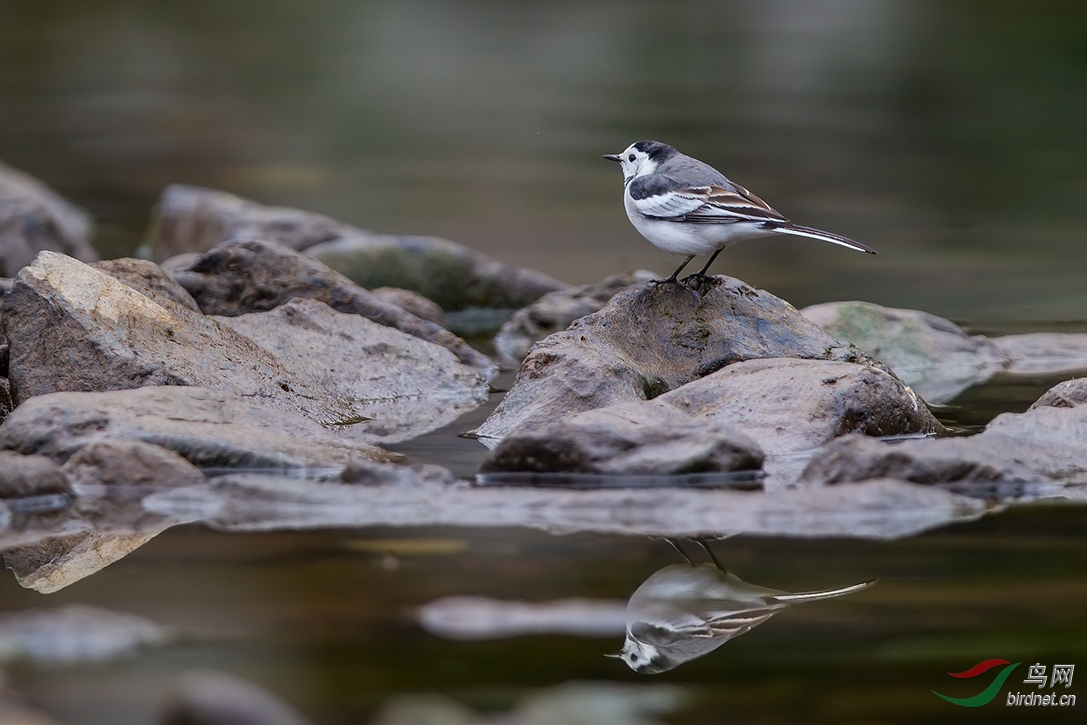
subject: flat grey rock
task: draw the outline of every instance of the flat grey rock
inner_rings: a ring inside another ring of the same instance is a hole
[[[207,468],[263,468],[286,469],[343,465],[354,458],[382,461],[398,461],[401,457],[366,443],[342,437],[306,417],[274,409],[221,390],[179,386],[152,386],[126,390],[93,393],[58,393],[31,398],[14,411],[0,428],[0,449],[47,456],[56,461],[65,461],[89,443],[115,439],[140,441],[172,450],[196,466]]]
[[[650,399],[732,364],[751,359],[785,357],[877,364],[854,346],[834,340],[783,300],[730,277],[709,278],[701,294],[676,284],[645,287],[618,293],[598,312],[579,319],[566,330],[553,334],[536,344],[520,368],[515,384],[492,415],[475,432],[482,438],[502,438],[515,429],[528,433],[560,418],[622,402]]]
[[[12,277],[23,267],[30,263],[39,251],[46,250],[64,253],[87,262],[97,261],[98,255],[90,242],[93,231],[93,221],[88,213],[72,204],[41,182],[27,174],[0,163],[0,277]]]
[[[278,244],[255,239],[239,239],[222,243],[194,260],[186,268],[174,270],[172,274],[191,295],[205,314],[232,317],[248,313],[269,311],[296,298],[314,299],[323,302],[337,311],[357,315],[447,348],[463,363],[489,378],[496,372],[492,362],[461,339],[438,325],[415,316],[395,304],[382,300],[320,262]]]
[[[160,199],[152,243],[156,261],[183,253],[204,252],[225,241],[238,238],[260,238],[306,253],[349,277],[364,288],[395,287],[416,291],[448,311],[476,307],[521,308],[548,292],[563,287],[563,283],[536,271],[509,266],[457,243],[439,238],[383,235],[352,227],[322,215],[286,208],[265,206],[224,192],[176,184],[167,188]]]
[[[992,342],[1006,359],[1003,372],[1010,375],[1025,375],[1023,376],[1087,373],[1087,334],[1065,333],[1031,333],[991,338]]]
[[[153,385],[186,385],[221,389],[287,413],[303,414],[324,425],[346,425],[362,417],[345,401],[339,400],[279,364],[270,352],[223,324],[166,299],[157,303],[111,276],[64,255],[45,251],[20,272],[12,292],[5,296],[2,326],[10,347],[9,379],[16,404],[37,396],[62,391],[106,391]]]
[[[459,362],[448,349],[356,315],[337,312],[324,303],[310,299],[297,299],[267,312],[216,318],[224,325],[239,332],[270,352],[278,362],[337,400],[348,401],[356,414],[370,419],[344,429],[344,434],[374,442],[394,443],[413,438],[447,424],[486,401],[489,387],[482,375]]]
[[[519,310],[505,322],[493,340],[500,365],[514,370],[526,356],[533,344],[551,334],[565,329],[575,320],[598,311],[617,293],[635,287],[639,287],[656,277],[652,273],[642,271],[629,274],[611,276],[596,283],[557,290],[548,293],[528,306]]]
[[[658,400],[619,404],[574,415],[530,431],[515,431],[502,441],[482,465],[481,473],[509,472],[655,475],[659,476],[728,471],[760,471],[764,455],[757,443],[737,428],[712,419],[692,417]]]

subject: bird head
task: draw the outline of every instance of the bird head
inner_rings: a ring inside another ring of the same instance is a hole
[[[622,660],[632,670],[641,674],[656,674],[670,670],[676,666],[656,646],[635,640],[628,634],[624,643],[623,649],[617,653],[605,655],[605,656]]]
[[[657,141],[645,140],[632,144],[620,154],[613,154],[603,155],[604,159],[616,161],[621,164],[625,181],[652,173],[668,158],[678,152],[673,147]]]

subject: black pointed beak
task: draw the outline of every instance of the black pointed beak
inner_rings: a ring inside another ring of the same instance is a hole
[[[621,156],[617,154],[609,154],[601,156],[603,157],[601,158],[617,162],[621,162]]]

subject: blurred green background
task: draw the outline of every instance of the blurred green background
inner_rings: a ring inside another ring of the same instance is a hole
[[[1087,5],[1081,2],[974,0],[772,0],[644,2],[348,1],[319,2],[72,0],[43,3],[0,0],[0,159],[40,176],[89,209],[100,219],[99,247],[109,256],[132,252],[146,228],[150,208],[166,183],[185,182],[225,189],[262,201],[316,210],[377,231],[440,235],[579,284],[640,266],[667,273],[676,262],[644,241],[624,219],[618,170],[598,158],[645,137],[663,140],[718,167],[795,220],[857,238],[880,250],[876,259],[797,238],[763,241],[730,249],[716,266],[797,304],[857,298],[983,323],[1083,320],[1087,306],[1087,138]]]

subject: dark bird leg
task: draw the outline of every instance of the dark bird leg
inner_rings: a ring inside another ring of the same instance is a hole
[[[717,257],[724,249],[723,247],[715,251],[701,270],[685,278],[684,283],[688,279],[705,277],[706,273]]]
[[[677,276],[689,262],[693,259],[695,255],[690,255],[685,260],[669,277],[662,280],[655,280],[650,282],[651,285],[657,286],[670,283],[677,283]]]
[[[723,572],[727,573],[727,570],[722,565],[713,552],[706,541],[702,539],[697,539],[696,542],[704,549],[715,565],[719,569]]]
[[[670,538],[665,538],[666,541],[689,563],[693,566],[696,566],[695,562],[691,559],[687,553],[680,547],[678,542],[674,539]]]

